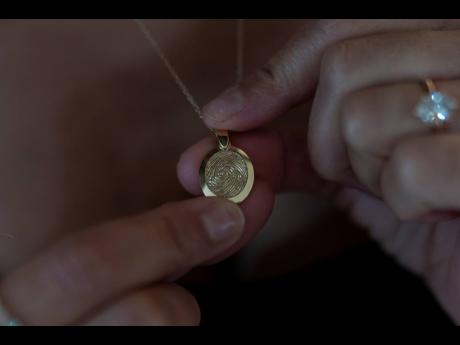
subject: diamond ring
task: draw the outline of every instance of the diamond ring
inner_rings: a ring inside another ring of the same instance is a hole
[[[417,105],[415,111],[418,118],[423,122],[438,128],[444,127],[450,119],[453,112],[458,109],[458,105],[456,101],[450,97],[438,91],[434,83],[431,79],[426,79],[425,81],[428,91],[427,95],[423,96]]]

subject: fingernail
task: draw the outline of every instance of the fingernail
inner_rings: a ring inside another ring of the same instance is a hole
[[[228,244],[236,242],[242,236],[245,220],[244,215],[238,205],[228,201],[220,200],[207,209],[202,215],[202,220],[208,233],[210,239],[217,244]]]
[[[242,110],[244,108],[246,99],[238,86],[233,86],[225,91],[220,95],[209,103],[203,108],[203,115],[206,117],[218,122],[223,122]]]

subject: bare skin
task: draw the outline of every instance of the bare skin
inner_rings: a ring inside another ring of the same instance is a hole
[[[333,20],[306,27],[266,65],[235,88],[223,93],[205,108],[207,124],[243,131],[255,129],[265,125],[299,103],[313,102],[304,121],[297,123],[304,131],[300,138],[282,130],[280,135],[267,136],[256,144],[250,144],[261,133],[247,132],[239,138],[241,147],[247,146],[254,157],[263,154],[265,146],[294,148],[280,151],[270,157],[269,170],[259,165],[259,172],[272,180],[274,190],[292,189],[309,192],[317,191],[334,196],[358,222],[368,228],[372,236],[403,265],[420,275],[427,283],[442,306],[456,323],[460,323],[460,266],[458,237],[460,200],[458,196],[458,181],[460,140],[458,136],[458,111],[447,132],[435,134],[413,116],[413,108],[424,92],[422,82],[426,77],[435,79],[440,91],[460,99],[460,66],[456,60],[460,39],[460,24],[458,20]],[[195,163],[208,144],[203,141],[188,149],[181,165],[184,170]],[[182,183],[192,192],[196,192],[196,183],[179,172]]]
[[[0,21],[2,81],[0,80],[2,124],[0,131],[0,156],[3,162],[0,183],[0,273],[0,296],[10,313],[27,324],[198,324],[199,309],[190,293],[169,282],[192,269],[183,262],[199,266],[208,260],[218,261],[241,248],[260,230],[271,212],[271,202],[253,216],[245,217],[259,200],[274,200],[263,181],[255,186],[254,197],[242,206],[245,228],[238,238],[234,237],[231,248],[217,248],[204,242],[201,248],[176,248],[174,244],[188,227],[163,220],[174,214],[185,212],[184,222],[196,223],[196,233],[205,230],[200,212],[189,212],[205,202],[200,198],[166,207],[160,205],[189,197],[176,178],[176,165],[181,152],[192,142],[209,133],[191,109],[132,21],[109,20],[99,21]],[[203,103],[234,81],[234,21],[178,21],[148,21],[147,22],[198,100]],[[279,48],[301,22],[253,21],[248,26],[246,66],[250,70]],[[136,243],[123,252],[123,244],[136,239],[151,244],[149,253],[170,252],[175,265],[153,269],[147,266],[163,259],[159,257],[133,263],[133,267],[145,268],[150,274],[128,278],[130,269],[104,278],[104,286],[99,286],[98,272],[118,270],[123,267],[117,264],[132,257],[131,251],[142,253]],[[170,316],[171,306],[165,302],[179,300]],[[121,251],[113,257],[109,243]],[[169,240],[165,233],[176,233],[176,240]],[[127,284],[113,289],[119,281]],[[77,301],[75,305],[66,305],[69,300]],[[94,287],[88,293],[85,283]],[[207,72],[207,78],[203,78],[203,67]],[[43,274],[50,278],[41,281]]]
[[[1,106],[0,153],[2,168],[0,203],[0,272],[5,272],[30,258],[63,234],[98,222],[147,210],[168,201],[182,199],[188,195],[177,181],[175,169],[179,155],[190,143],[208,133],[131,20],[44,21],[40,20],[12,21],[0,21],[0,37],[3,47],[0,57],[2,76],[0,83],[2,98]],[[222,89],[234,82],[234,22],[217,20],[154,20],[147,22],[200,103],[210,99]],[[298,22],[257,21],[248,24],[247,67],[258,64],[280,46],[299,24]],[[262,33],[270,33],[273,39],[251,44]],[[206,80],[201,77],[203,67],[208,71]],[[187,52],[187,59],[181,58]]]

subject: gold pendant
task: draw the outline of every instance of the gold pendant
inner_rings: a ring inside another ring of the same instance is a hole
[[[206,155],[201,164],[199,173],[202,191],[206,197],[221,197],[237,203],[244,201],[250,193],[254,182],[254,171],[252,163],[245,152],[231,145],[227,131],[217,130],[215,132],[218,142],[218,148],[213,150]]]

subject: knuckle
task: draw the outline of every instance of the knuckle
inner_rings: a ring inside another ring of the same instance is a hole
[[[366,151],[367,147],[365,138],[366,134],[370,129],[366,120],[367,116],[363,112],[362,105],[359,96],[356,94],[351,94],[344,98],[341,107],[341,115],[340,119],[341,123],[342,131],[345,141],[351,147],[356,150]]]
[[[274,63],[270,61],[268,63],[256,70],[256,75],[259,82],[263,85],[277,85],[277,76],[275,72]]]
[[[351,41],[341,41],[325,49],[321,62],[320,73],[321,76],[330,88],[335,88],[338,86],[345,85],[350,73],[350,68],[354,59],[355,44]]]
[[[424,173],[428,167],[423,151],[419,149],[411,142],[407,143],[401,143],[394,151],[391,157],[391,163],[393,171],[393,176],[396,180],[396,185],[403,190],[407,196],[416,196],[420,186],[424,184]]]
[[[429,160],[425,154],[426,152],[419,138],[409,141],[403,142],[398,145],[391,154],[390,159],[382,175],[382,188],[384,199],[400,220],[412,220],[416,218],[421,210],[427,206],[426,201],[423,195],[424,191],[420,186],[426,186],[430,183],[428,170],[431,169]]]
[[[191,252],[191,242],[188,237],[188,232],[183,231],[183,227],[179,225],[177,221],[173,216],[171,204],[169,203],[162,206],[159,210],[159,217],[161,224],[159,228],[161,229],[163,237],[166,239],[165,244],[168,248],[168,250],[172,250],[176,255],[174,256],[182,256],[187,253]]]
[[[205,248],[212,246],[211,241],[203,230],[203,223],[198,219],[194,219],[193,216],[185,218],[183,214],[177,214],[175,206],[175,203],[167,203],[158,208],[158,216],[161,223],[159,227],[161,232],[160,236],[164,243],[164,246],[172,253],[171,257],[178,260],[177,266],[183,266],[184,262],[193,265]]]
[[[113,271],[113,265],[114,259],[110,253],[105,247],[100,245],[99,241],[82,238],[68,244],[61,248],[57,256],[46,266],[46,270],[43,274],[44,278],[53,282],[53,287],[62,297],[72,291],[78,291],[81,293],[90,292],[105,282],[107,277],[111,275]]]
[[[270,59],[267,63],[256,71],[254,76],[257,87],[252,88],[253,92],[258,92],[266,94],[270,94],[294,97],[292,94],[302,93],[297,86],[303,78],[302,72],[305,61],[305,55],[308,55],[309,49],[305,48],[304,38],[300,39],[293,39],[277,54]],[[255,82],[249,78],[248,82],[250,85]]]
[[[288,72],[292,70],[290,62],[287,60],[283,60],[283,67],[279,67],[277,62],[279,58],[273,58],[267,63],[255,72],[255,76],[257,83],[258,87],[251,89],[256,92],[267,94],[273,94],[277,95],[285,93],[287,89],[288,90],[291,83],[292,74]]]

